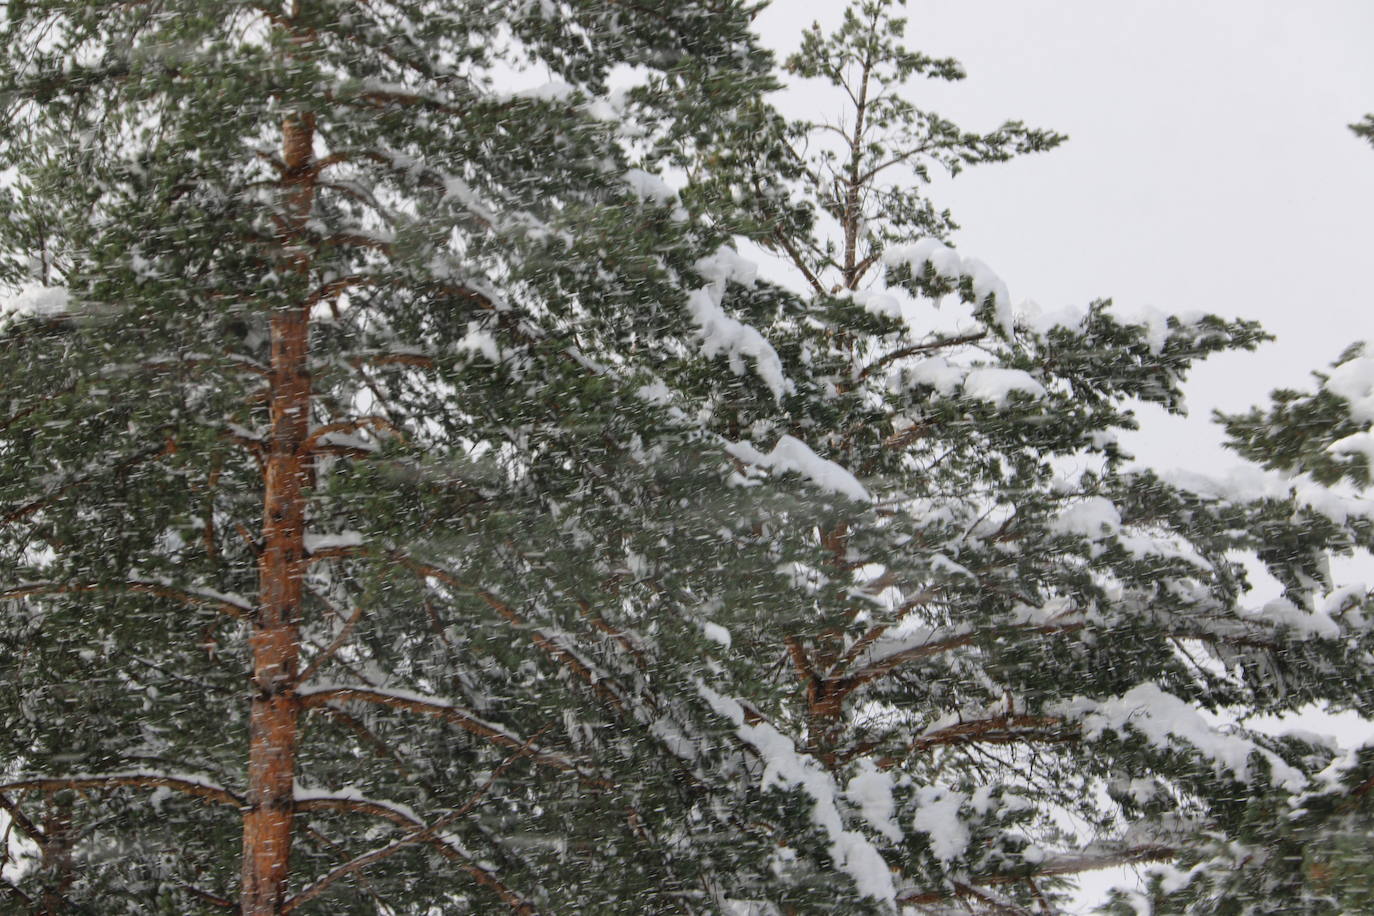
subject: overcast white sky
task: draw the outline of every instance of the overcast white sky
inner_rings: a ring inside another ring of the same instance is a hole
[[[1041,0],[908,0],[908,44],[927,53],[960,58],[970,77],[950,87],[929,81],[912,85],[911,97],[970,128],[987,129],[1011,117],[1068,134],[1070,141],[1051,153],[973,169],[931,191],[965,228],[955,237],[962,251],[984,260],[1008,282],[1014,300],[1032,299],[1048,309],[1104,297],[1166,311],[1199,309],[1260,320],[1279,340],[1254,353],[1219,358],[1197,370],[1188,389],[1193,418],[1185,424],[1152,411],[1129,448],[1149,463],[1217,471],[1232,463],[1206,421],[1214,407],[1235,411],[1260,402],[1275,385],[1300,385],[1354,340],[1374,336],[1374,151],[1345,127],[1374,109],[1374,2],[1367,0]],[[843,0],[777,0],[756,22],[771,45],[790,50],[806,23],[837,24]]]

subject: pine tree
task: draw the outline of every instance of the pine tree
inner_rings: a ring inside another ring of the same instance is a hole
[[[1058,315],[1019,314],[992,271],[949,246],[956,226],[923,192],[933,168],[958,169],[1052,148],[1063,138],[1016,123],[972,133],[906,101],[911,77],[961,78],[959,64],[906,50],[892,0],[862,0],[834,36],[813,29],[787,69],[851,99],[851,119],[831,126],[787,122],[759,96],[772,82],[740,4],[344,2],[161,3],[30,2],[6,6],[4,167],[14,169],[0,268],[17,285],[0,332],[0,438],[1,662],[9,682],[0,802],[24,842],[0,892],[36,912],[616,912],[1049,911],[1074,873],[1103,865],[1166,860],[1152,890],[1200,909],[1236,849],[1265,849],[1273,822],[1334,758],[1329,747],[1213,726],[1201,713],[1281,712],[1366,689],[1365,594],[1336,588],[1323,569],[1328,551],[1365,547],[1359,514],[1332,512],[1328,489],[1234,487],[1131,469],[1115,438],[1139,401],[1182,410],[1181,380],[1194,360],[1263,339],[1251,322],[1131,313],[1105,301]],[[787,259],[811,294],[762,283],[739,251],[754,245]],[[1286,588],[1284,600],[1249,608],[1241,553],[1256,553]],[[521,93],[497,91],[521,67],[550,70],[561,82]],[[1292,873],[1254,867],[1272,901],[1294,900]],[[654,176],[669,165],[686,175],[680,194]],[[637,87],[608,93],[612,73]]]
[[[724,585],[698,602],[721,645],[699,688],[733,732],[697,742],[696,764],[757,830],[736,840],[731,898],[788,912],[924,910],[1050,911],[1080,871],[1158,861],[1155,889],[1179,890],[1185,866],[1213,874],[1234,850],[1265,851],[1262,823],[1287,810],[1332,760],[1331,748],[1210,720],[1285,713],[1315,702],[1343,703],[1369,679],[1364,590],[1341,589],[1324,570],[1330,552],[1366,548],[1358,518],[1328,512],[1327,492],[1255,487],[1133,468],[1116,435],[1136,428],[1135,403],[1183,411],[1181,385],[1192,362],[1222,350],[1252,348],[1265,337],[1254,323],[1120,308],[1105,300],[1053,314],[1017,311],[995,273],[948,245],[955,225],[922,191],[931,174],[1049,149],[1063,138],[1013,122],[980,135],[909,102],[911,78],[960,79],[959,64],[908,50],[894,0],[861,0],[832,35],[813,28],[787,70],[850,107],[839,123],[792,123],[759,104],[739,120],[745,130],[678,159],[698,162],[683,200],[718,227],[787,261],[813,295],[801,306],[763,286],[728,251],[718,256],[726,305],[769,345],[751,390],[718,399],[706,422],[736,460],[736,483],[755,501],[726,532],[744,555],[763,546],[777,557],[780,578],[765,597],[757,584]],[[1270,880],[1235,911],[1294,905],[1302,893],[1258,863]],[[1256,607],[1242,555],[1253,555],[1284,586],[1284,598]],[[1188,907],[1215,909],[1215,894],[1198,893]]]
[[[629,603],[640,616],[671,600],[671,584],[636,581],[634,551],[661,551],[662,535],[639,518],[702,480],[691,425],[663,423],[651,384],[658,361],[702,362],[691,303],[704,282],[690,268],[713,244],[635,159],[633,134],[689,142],[769,83],[742,4],[717,0],[668,4],[405,2],[36,2],[5,6],[3,163],[13,177],[2,237],[4,279],[23,286],[7,303],[1,350],[0,501],[5,729],[3,807],[27,846],[5,890],[12,904],[40,912],[299,913],[604,911],[638,894],[649,909],[690,908],[701,877],[671,854],[684,789],[673,779],[643,788],[627,779],[672,737],[656,734],[638,689],[605,671],[600,654],[633,673],[645,650],[606,618]],[[495,79],[551,72],[559,82],[511,94]],[[610,95],[607,78],[619,67],[640,80],[632,91]],[[663,620],[664,639],[693,624]]]

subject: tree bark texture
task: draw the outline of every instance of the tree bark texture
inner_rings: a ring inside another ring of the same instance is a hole
[[[305,533],[309,457],[306,453],[312,402],[311,380],[308,371],[309,337],[309,305],[303,302],[278,307],[270,317],[271,355],[269,386],[271,431],[265,449],[265,488],[261,555],[259,559],[259,601],[251,638],[253,668],[247,801],[243,824],[241,916],[277,916],[286,900],[294,817],[294,782],[300,706],[295,690],[298,665],[302,581],[306,566]],[[301,275],[309,270],[308,256],[297,246],[300,228],[311,211],[314,194],[313,150],[314,123],[309,114],[290,117],[283,124],[284,199],[279,229],[289,267]]]

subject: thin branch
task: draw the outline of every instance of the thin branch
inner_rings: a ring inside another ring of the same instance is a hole
[[[526,619],[493,593],[480,587],[464,582],[442,568],[416,561],[407,556],[398,554],[394,558],[418,575],[432,578],[475,595],[495,610],[510,623],[529,632],[531,641],[549,657],[565,667],[605,699],[612,706],[623,713],[626,709],[626,701],[622,695],[623,690],[613,679],[592,670],[578,656],[538,629],[531,626]]]
[[[300,447],[299,454],[306,455],[318,449],[322,440],[331,434],[355,432],[367,427],[386,431],[403,438],[403,434],[386,418],[379,415],[366,415],[355,419],[327,424],[313,429]]]
[[[39,777],[14,781],[0,785],[0,793],[27,790],[48,791],[122,788],[120,787],[166,788],[222,805],[239,808],[244,805],[243,799],[236,794],[220,786],[162,774],[132,772],[64,777]]]
[[[7,879],[0,878],[0,889],[10,896],[16,899],[23,905],[31,908],[35,906],[35,901]]]
[[[1144,844],[1098,854],[1090,852],[1047,862],[1029,878],[1070,875],[1171,859],[1178,855],[1179,849],[1161,844]],[[898,896],[897,903],[904,905],[931,904],[973,892],[972,884],[988,886],[1011,884],[1027,880],[1028,875],[987,875],[971,877],[967,883],[961,883],[953,893],[947,890],[918,892],[909,892]]]
[[[864,379],[873,372],[897,360],[922,353],[947,347],[977,342],[987,336],[987,331],[980,332],[913,345],[894,351],[881,357],[863,368],[855,378]]]
[[[19,828],[29,838],[41,846],[45,841],[45,836],[42,830],[27,817],[18,806],[4,795],[0,793],[0,805],[11,818],[11,823]]]
[[[178,882],[180,888],[199,900],[219,908],[237,911],[238,905],[233,901],[192,885]]]
[[[444,719],[471,733],[488,739],[499,745],[512,748],[528,747],[530,742],[521,740],[503,729],[485,721],[470,713],[436,698],[397,695],[385,691],[360,687],[332,687],[300,694],[302,707],[311,708],[338,702],[366,702]],[[567,758],[536,749],[526,755],[536,761],[561,770],[576,770],[575,764]]]
[[[345,645],[362,616],[363,608],[360,604],[345,622],[343,627],[331,643],[310,661],[307,666],[296,678],[296,684],[306,683],[319,669],[330,658]]]
[[[475,809],[498,778],[521,757],[527,754],[536,735],[494,769],[490,776],[463,805],[428,826],[405,817],[406,823],[419,828],[388,845],[364,854],[344,863],[284,903],[281,912],[285,916],[301,905],[320,895],[332,884],[346,876],[419,843],[430,843],[448,858],[459,861],[462,867],[481,883],[491,888],[514,912],[523,916],[533,916],[537,912],[530,903],[499,880],[492,871],[481,866],[443,839],[440,832]]]
[[[42,595],[100,592],[121,592],[144,593],[175,600],[189,606],[207,606],[216,608],[230,617],[239,619],[252,610],[223,598],[189,591],[165,584],[141,581],[130,582],[105,584],[93,583],[70,584],[52,583],[33,583],[22,585],[0,593],[0,600]]]
[[[792,261],[797,268],[801,271],[808,282],[816,292],[822,295],[826,295],[826,290],[814,272],[805,262],[801,254],[779,227],[774,232],[773,237]]]

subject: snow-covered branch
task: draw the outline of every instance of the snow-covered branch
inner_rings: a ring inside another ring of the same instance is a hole
[[[243,799],[225,788],[198,776],[183,774],[169,774],[150,771],[129,771],[107,774],[81,774],[59,777],[36,777],[0,784],[0,793],[15,791],[32,790],[44,791],[102,789],[129,787],[158,789],[165,788],[222,805],[238,808],[244,805]]]

